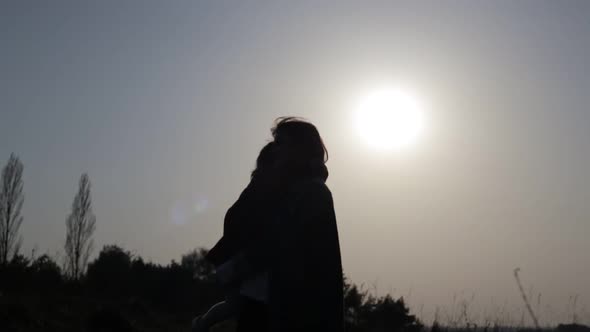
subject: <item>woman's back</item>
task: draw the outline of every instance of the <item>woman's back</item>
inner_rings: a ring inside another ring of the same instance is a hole
[[[270,295],[271,331],[343,331],[343,278],[337,227],[331,193],[323,181],[307,179],[295,185],[283,211],[285,211],[278,220],[281,240],[280,257],[275,268],[271,272]]]

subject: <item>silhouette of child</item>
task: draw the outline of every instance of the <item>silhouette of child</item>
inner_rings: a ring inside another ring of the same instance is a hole
[[[242,250],[264,233],[264,224],[261,220],[265,210],[270,201],[271,192],[270,177],[271,170],[275,161],[274,154],[274,145],[272,141],[262,148],[256,162],[256,169],[252,172],[251,181],[225,215],[224,222],[223,236],[207,254],[206,259],[216,267],[216,276],[218,281],[225,289],[226,293],[225,300],[214,305],[204,314],[196,317],[192,323],[192,332],[207,331],[213,326],[238,315],[246,299],[245,298],[263,303],[267,303],[267,292],[268,278],[266,272],[256,273],[245,272],[249,268],[240,265],[243,261],[242,256]]]

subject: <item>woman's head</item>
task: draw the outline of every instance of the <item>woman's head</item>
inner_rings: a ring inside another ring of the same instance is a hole
[[[274,126],[271,131],[273,136],[276,150],[276,157],[280,166],[292,175],[299,175],[318,176],[323,178],[327,178],[327,170],[324,164],[328,158],[328,152],[316,127],[312,124],[302,119],[294,117],[283,117],[277,119]]]

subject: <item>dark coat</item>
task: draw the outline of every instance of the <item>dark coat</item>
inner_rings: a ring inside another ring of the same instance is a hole
[[[276,206],[273,201],[274,195],[269,195],[269,189],[254,180],[243,190],[236,202],[227,211],[224,219],[223,232],[223,236],[207,254],[206,259],[216,267],[226,262],[242,251],[258,241],[265,231],[268,217],[272,206]]]
[[[336,219],[331,192],[321,180],[313,180],[307,179],[295,184],[281,204],[277,204],[273,217],[266,218],[268,232],[257,242],[257,246],[248,251],[247,256],[254,265],[269,271],[269,316],[270,332],[314,332],[343,332],[343,277]]]
[[[244,224],[243,217],[246,213],[243,208],[248,205],[253,187],[251,183],[249,186],[245,188],[236,202],[229,208],[224,217],[223,234],[221,238],[207,254],[205,259],[217,267],[226,262],[238,253],[244,238],[244,229],[247,225]]]

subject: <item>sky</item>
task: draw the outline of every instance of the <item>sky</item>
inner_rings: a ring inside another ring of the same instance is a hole
[[[16,152],[24,164],[23,250],[59,256],[63,251],[66,221],[81,173],[90,174],[97,227],[94,238],[98,248],[114,243],[163,265],[196,247],[211,247],[221,235],[223,215],[248,182],[258,150],[269,140],[273,119],[285,115],[303,116],[317,125],[330,153],[328,185],[334,195],[345,273],[351,280],[376,293],[404,296],[414,312],[428,322],[436,311],[443,321],[467,305],[471,319],[519,323],[524,309],[512,272],[517,267],[542,324],[577,321],[590,324],[590,176],[590,109],[590,3],[583,1],[351,1],[0,1],[0,163]],[[424,103],[425,130],[411,148],[387,152],[370,149],[357,134],[353,116],[357,99],[390,83],[412,92]]]

